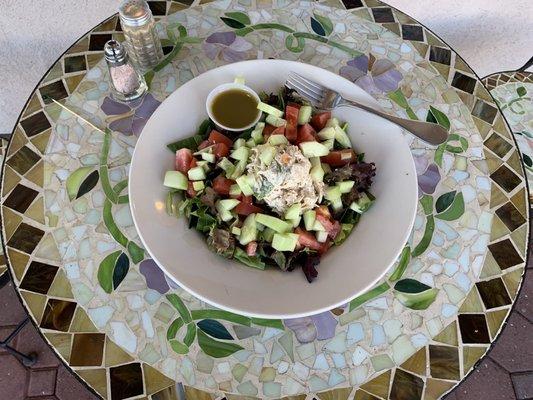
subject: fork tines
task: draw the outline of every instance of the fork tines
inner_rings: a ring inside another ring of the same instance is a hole
[[[323,99],[324,95],[323,92],[323,88],[318,84],[292,71],[289,74],[285,85],[290,89],[297,91],[300,95],[304,97],[308,100],[315,103],[320,103]]]

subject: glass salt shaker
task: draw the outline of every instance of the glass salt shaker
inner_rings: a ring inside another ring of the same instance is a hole
[[[124,0],[119,8],[119,15],[123,32],[126,40],[126,45],[129,54],[135,64],[141,69],[143,73],[155,67],[163,57],[163,52],[160,40],[155,28],[155,22],[150,9],[146,1],[142,0]]]
[[[144,94],[147,89],[146,83],[143,77],[136,71],[131,62],[124,46],[119,42],[115,40],[109,40],[104,47],[105,58],[109,69],[111,85],[113,89],[113,96],[116,100],[123,101],[129,101],[138,98]]]

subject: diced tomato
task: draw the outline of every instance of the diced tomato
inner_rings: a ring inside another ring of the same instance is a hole
[[[321,205],[314,209],[317,215],[319,214],[328,219],[331,219],[331,214],[327,206],[323,205]]]
[[[283,127],[278,127],[270,134],[273,135],[279,134],[284,135],[285,133],[285,126],[281,126]]]
[[[313,127],[314,127],[316,131],[318,131],[324,128],[327,122],[331,117],[331,112],[324,112],[315,115],[312,117],[310,122]]]
[[[228,148],[232,146],[233,143],[231,139],[215,130],[212,130],[209,136],[208,140],[213,143],[224,143]]]
[[[288,141],[292,143],[296,143],[298,138],[297,123],[291,122],[287,122],[287,124],[285,128],[285,135]]]
[[[315,235],[299,227],[295,229],[295,233],[299,235],[298,242],[301,246],[306,247],[310,249],[319,251],[322,247],[321,243],[317,241]]]
[[[297,142],[298,144],[304,142],[315,141],[316,139],[316,132],[314,128],[309,124],[304,124],[306,125],[299,126],[298,129],[298,135]]]
[[[345,149],[339,150],[332,151],[326,156],[321,157],[321,161],[330,165],[331,166],[336,167],[341,166],[352,163],[356,160],[356,155],[353,149]]]
[[[325,254],[329,249],[331,246],[331,242],[330,240],[326,240],[326,242],[320,244],[320,249],[318,249],[318,253],[321,255]]]
[[[265,139],[266,140],[268,140],[269,136],[276,130],[276,127],[272,125],[268,124],[266,124],[262,132]]]
[[[213,152],[217,158],[220,158],[228,156],[230,149],[225,143],[217,143],[214,145]]]
[[[192,151],[191,150],[186,148],[183,148],[176,151],[175,160],[175,170],[185,173],[190,169],[191,162],[193,159]]]
[[[257,242],[253,241],[246,245],[246,252],[248,256],[252,257],[256,255],[257,247],[258,246]]]
[[[230,187],[235,183],[235,181],[228,179],[227,179],[221,175],[220,175],[213,180],[213,184],[212,186],[214,190],[217,194],[228,196],[230,191]]]
[[[289,102],[288,104],[287,102],[287,106],[294,107],[292,108],[297,108],[299,111],[301,107],[301,105],[293,102]]]
[[[188,185],[186,192],[188,196],[188,197],[193,198],[196,196],[196,192],[191,181],[190,182],[189,180]]]
[[[340,223],[338,221],[334,220],[333,221],[325,216],[318,212],[316,214],[316,220],[322,224],[322,225],[328,234],[328,235],[331,239],[335,239],[341,229]]]
[[[289,103],[286,107],[285,112],[285,118],[287,122],[287,126],[288,125],[292,123],[297,124],[298,116],[299,112],[299,108],[294,106]]]
[[[210,146],[213,144],[212,142],[208,140],[205,140],[199,144],[198,149],[200,150]]]
[[[242,201],[240,203],[234,209],[237,214],[245,216],[249,215],[253,213],[258,213],[262,211],[263,210],[259,207],[253,204],[252,200],[252,196],[247,196],[241,195],[239,199]]]

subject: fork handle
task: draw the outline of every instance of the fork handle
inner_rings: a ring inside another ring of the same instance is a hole
[[[354,101],[343,98],[337,106],[349,106],[361,109],[368,112],[379,116],[407,130],[420,139],[431,145],[439,145],[445,142],[448,138],[448,131],[439,125],[433,123],[407,119],[395,116]]]

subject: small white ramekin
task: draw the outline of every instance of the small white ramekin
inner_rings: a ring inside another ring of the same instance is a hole
[[[212,112],[212,105],[213,101],[217,95],[225,91],[233,89],[237,89],[242,90],[252,95],[257,101],[259,104],[260,99],[257,93],[252,89],[245,85],[236,83],[225,83],[227,84],[222,84],[216,87],[211,91],[207,97],[206,104],[206,108],[209,118],[219,127],[225,130],[232,131],[243,131],[252,127],[256,125],[259,121],[261,117],[261,111],[257,109],[257,117],[248,125],[241,128],[231,128],[224,125],[217,121]]]

